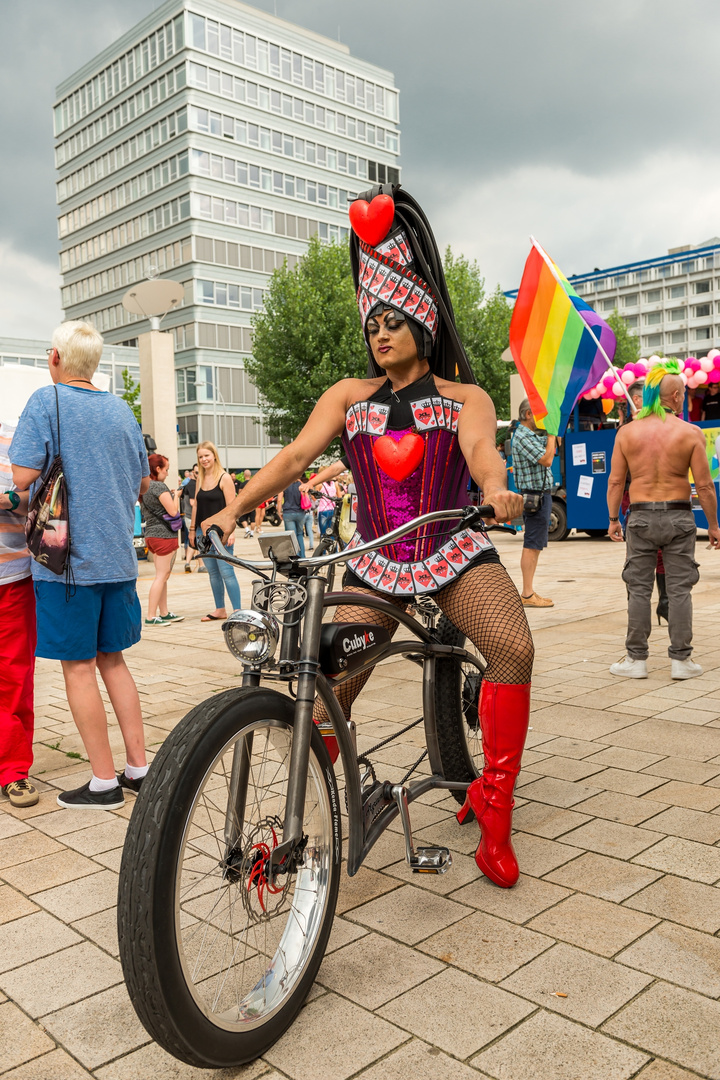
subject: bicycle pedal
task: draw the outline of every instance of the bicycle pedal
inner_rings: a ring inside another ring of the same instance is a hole
[[[444,847],[418,847],[408,862],[413,873],[444,874],[452,865],[452,856],[450,850]]]

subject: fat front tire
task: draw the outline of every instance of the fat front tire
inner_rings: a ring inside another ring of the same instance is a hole
[[[281,842],[294,720],[294,702],[278,692],[258,687],[224,692],[194,708],[165,740],[141,788],[130,823],[120,870],[118,912],[120,956],[131,1001],[147,1032],[171,1055],[194,1066],[220,1068],[245,1064],[262,1055],[288,1029],[307,996],[323,957],[333,921],[339,882],[342,836],[337,784],[324,742],[313,725],[301,846],[293,873],[264,876],[268,853]]]
[[[470,663],[452,659],[437,659],[434,692],[437,734],[441,760],[445,779],[456,782],[469,783],[481,774],[483,765],[482,744],[478,710],[482,673]],[[463,648],[482,659],[474,644],[443,614],[438,622],[437,631],[440,643]],[[452,791],[453,796],[461,804],[464,800],[464,792]]]

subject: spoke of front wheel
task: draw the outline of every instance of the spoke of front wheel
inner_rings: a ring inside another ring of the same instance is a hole
[[[193,801],[187,820],[177,869],[175,915],[176,938],[186,983],[200,1009],[219,1027],[238,1031],[267,1021],[289,997],[312,956],[327,901],[331,867],[332,823],[326,785],[318,762],[311,754],[303,828],[307,841],[299,870],[268,880],[264,872],[268,855],[281,839],[293,732],[288,726],[267,720],[250,726],[228,743],[209,767]],[[236,742],[246,755],[247,789],[243,791],[244,821],[238,821],[230,799],[233,754]],[[238,840],[230,851],[224,837],[229,814]]]

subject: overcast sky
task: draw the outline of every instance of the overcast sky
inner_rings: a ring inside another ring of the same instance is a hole
[[[409,0],[391,4],[381,0],[256,0],[255,6],[347,43],[353,54],[393,70],[400,91],[403,183],[423,204],[442,248],[447,243],[479,262],[489,286],[516,287],[533,232],[568,275],[663,253],[669,247],[701,241],[720,233],[720,151],[717,145],[720,37],[720,4],[715,0],[607,0],[600,4],[570,0]],[[22,0],[3,0],[3,64],[0,73],[0,136],[4,159],[0,175],[0,335],[46,337],[60,317],[51,108],[56,85],[159,4],[149,0]]]

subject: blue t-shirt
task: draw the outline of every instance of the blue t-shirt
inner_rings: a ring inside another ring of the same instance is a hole
[[[85,585],[134,579],[137,575],[137,560],[133,545],[135,507],[142,478],[149,475],[148,460],[140,427],[127,403],[110,393],[58,384],[62,458],[68,490],[71,549],[70,565],[77,584]],[[32,394],[21,416],[8,454],[13,465],[44,471],[58,452],[58,440],[55,386],[44,386]],[[34,580],[57,581],[57,576],[33,560],[32,572]]]

